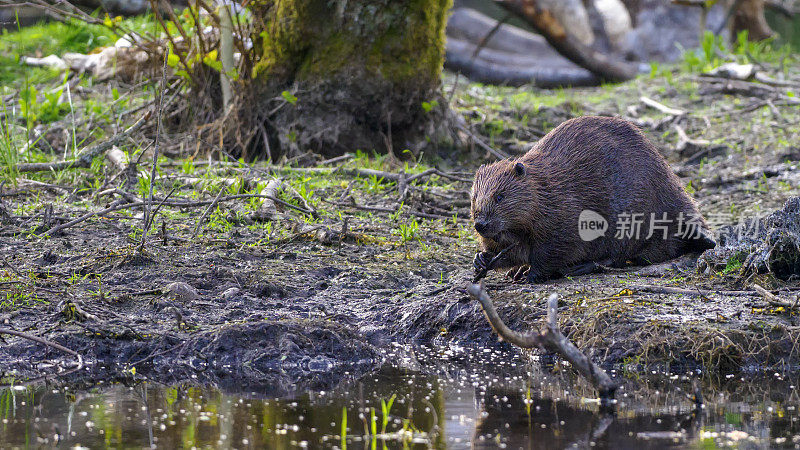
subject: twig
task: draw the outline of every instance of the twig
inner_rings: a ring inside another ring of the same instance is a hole
[[[160,134],[162,125],[161,121],[164,93],[164,88],[166,76],[166,69],[170,49],[166,49],[164,56],[164,61],[162,67],[162,74],[160,83],[159,96],[156,124],[156,132],[152,162],[149,191],[148,202],[144,212],[143,222],[142,239],[139,248],[140,250],[144,248],[151,223],[150,211],[153,201],[154,185],[156,181],[157,165],[159,152]],[[156,11],[156,16],[160,16]]]
[[[322,166],[325,165],[330,165],[342,162],[348,161],[354,158],[354,155],[350,153],[346,153],[346,154],[325,160],[319,162],[318,165]]]
[[[59,344],[37,336],[32,335],[27,333],[5,328],[0,328],[0,334],[5,334],[12,335],[40,343],[50,347],[72,355],[76,357],[78,365],[72,371],[80,370],[84,365],[82,356],[73,350],[70,349]]]
[[[459,123],[458,128],[464,132],[472,139],[482,148],[499,159],[508,159],[510,156],[504,152],[493,148],[487,144],[464,126]]]
[[[71,221],[54,227],[46,231],[42,236],[48,236],[73,226],[95,216],[100,216],[111,212],[145,206],[149,202],[143,201],[138,202],[115,205],[109,207],[102,210],[88,213]],[[219,198],[218,203],[245,198],[268,198],[289,208],[294,209],[305,214],[311,214],[311,212],[304,209],[270,196],[258,194],[240,194]],[[190,202],[178,201],[162,201],[163,206],[188,208],[206,206],[213,202],[212,200]]]
[[[679,140],[676,145],[676,149],[681,152],[689,145],[693,145],[700,148],[709,146],[711,141],[699,139],[692,139],[688,137],[688,136],[681,126],[674,124],[673,126],[676,131],[678,135]],[[692,159],[696,157],[698,155],[693,155]]]
[[[214,207],[218,202],[221,196],[225,192],[225,188],[220,188],[220,189],[217,195],[204,211],[198,219],[195,226],[191,239],[194,239],[197,235],[203,222],[208,214]]]
[[[640,101],[646,105],[668,115],[679,116],[685,115],[686,111],[669,107],[655,100],[645,96],[641,96]]]
[[[757,284],[753,284],[753,289],[765,299],[769,303],[774,306],[777,306],[789,308],[793,308],[797,305],[796,301],[794,304],[780,299],[779,297],[773,294],[761,286]]]
[[[497,313],[491,299],[486,292],[482,284],[472,283],[467,289],[472,298],[479,301],[486,317],[493,329],[501,339],[523,348],[542,348],[557,353],[575,367],[578,372],[598,390],[601,401],[611,401],[618,386],[606,373],[603,369],[594,363],[573,344],[559,329],[557,321],[558,307],[558,297],[555,293],[550,295],[547,302],[547,324],[538,332],[529,332],[524,334],[514,331],[507,327]]]
[[[336,206],[355,209],[364,211],[394,214],[398,211],[396,209],[359,205],[355,203],[344,203],[331,201],[321,198],[322,201]],[[431,213],[427,213],[411,210],[406,212],[416,217],[428,219],[452,219],[455,215],[457,221],[459,218],[457,211],[452,215],[448,215]]]
[[[477,283],[480,280],[485,277],[488,272],[498,260],[510,250],[514,246],[510,246],[503,249],[496,255],[492,258],[487,266],[476,273],[473,279],[473,283]]]
[[[124,139],[143,126],[146,121],[150,118],[151,113],[149,112],[126,130],[99,144],[94,145],[81,151],[76,158],[71,160],[46,163],[21,163],[17,165],[17,171],[22,172],[53,171],[58,171],[73,168],[89,168],[94,158],[106,152],[119,142]]]

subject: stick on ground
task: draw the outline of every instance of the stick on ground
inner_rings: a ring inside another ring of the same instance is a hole
[[[16,169],[20,172],[57,171],[73,168],[89,168],[94,158],[108,151],[118,143],[140,128],[149,120],[151,113],[149,112],[128,128],[122,132],[105,141],[82,150],[75,159],[64,161],[59,161],[47,163],[22,163],[18,164]]]
[[[618,386],[606,373],[602,368],[595,364],[585,355],[559,330],[557,320],[557,304],[558,296],[552,293],[548,299],[547,310],[547,324],[538,332],[519,333],[507,327],[497,313],[492,301],[481,284],[474,283],[469,285],[467,289],[472,298],[479,301],[486,317],[492,327],[500,338],[522,348],[539,348],[548,350],[556,353],[573,365],[580,374],[596,388],[602,401],[612,400]]]
[[[32,335],[27,333],[5,328],[0,328],[0,334],[6,334],[15,336],[34,341],[69,354],[75,356],[77,360],[77,366],[69,372],[83,369],[83,359],[81,355],[74,351],[59,344],[37,336]]]

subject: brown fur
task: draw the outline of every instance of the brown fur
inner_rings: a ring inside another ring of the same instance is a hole
[[[512,245],[512,249],[494,264],[493,269],[517,268],[530,265],[528,280],[535,281],[574,273],[575,268],[602,265],[620,266],[629,261],[637,263],[655,263],[672,259],[684,253],[714,247],[708,227],[677,177],[656,149],[637,128],[623,120],[606,117],[581,117],[565,122],[545,136],[526,154],[516,160],[506,160],[483,166],[476,173],[472,190],[472,218],[484,229],[478,236],[482,252],[489,259],[503,249]],[[578,216],[586,209],[597,212],[609,221],[605,235],[587,243],[578,234]],[[618,214],[643,213],[640,239],[616,238]],[[702,236],[692,239],[676,237],[678,213],[699,218]],[[660,220],[665,212],[670,220],[668,238],[658,231],[648,240],[651,212]]]

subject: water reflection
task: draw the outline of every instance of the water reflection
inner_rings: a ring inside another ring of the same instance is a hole
[[[520,360],[506,360],[487,366],[442,364],[435,376],[408,369],[408,362],[384,369],[329,392],[313,392],[289,399],[264,398],[257,392],[230,394],[211,388],[187,385],[167,386],[145,383],[134,385],[103,385],[77,393],[63,387],[45,386],[0,390],[0,447],[147,447],[170,448],[209,447],[234,448],[455,448],[519,448],[523,449],[580,448],[693,448],[731,445],[741,448],[793,447],[800,442],[797,408],[800,404],[793,381],[775,378],[759,380],[732,378],[720,384],[703,386],[709,401],[705,410],[697,412],[678,390],[680,377],[659,376],[627,382],[615,411],[601,411],[595,403],[587,402],[565,377],[542,372],[531,373]]]

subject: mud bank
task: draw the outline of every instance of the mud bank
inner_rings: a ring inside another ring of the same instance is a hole
[[[304,167],[284,167],[187,158],[189,137],[177,134],[164,137],[169,158],[160,162],[155,196],[182,202],[164,206],[150,230],[148,244],[141,249],[141,208],[106,212],[56,233],[47,232],[87,213],[115,204],[132,205],[146,196],[142,165],[124,170],[97,163],[87,170],[20,177],[18,185],[0,185],[0,325],[57,342],[81,354],[86,366],[66,380],[147,379],[168,383],[196,378],[232,390],[258,389],[281,395],[310,388],[323,389],[377,368],[399,348],[444,348],[450,343],[480,351],[489,346],[507,353],[518,351],[496,340],[478,307],[466,292],[476,245],[468,220],[470,176],[480,163],[494,160],[480,146],[451,153],[438,169],[359,153],[334,162],[304,161]],[[729,241],[698,271],[692,263],[630,269],[529,285],[512,284],[494,272],[486,278],[488,292],[506,323],[517,330],[536,326],[545,315],[545,299],[553,292],[560,294],[560,326],[575,344],[604,366],[634,372],[656,367],[724,375],[735,371],[796,370],[800,365],[798,316],[794,303],[800,290],[794,255],[774,277],[773,242],[789,249],[798,242],[778,233],[756,235],[759,244]],[[715,228],[780,209],[787,199],[797,196],[800,124],[795,103],[775,93],[773,103],[751,90],[719,90],[716,81],[672,71],[670,77],[642,77],[620,86],[558,92],[518,90],[444,81],[455,93],[454,105],[477,135],[512,155],[524,152],[539,136],[568,118],[584,114],[619,115],[639,125],[662,152]],[[73,357],[16,336],[0,336],[0,376],[5,381],[21,381],[74,368]],[[262,214],[264,183],[282,182],[278,206]],[[688,112],[673,117],[640,103],[642,94]],[[771,302],[752,288],[757,282],[780,300]],[[747,254],[768,255],[747,261]]]
[[[73,379],[146,379],[169,382],[193,378],[231,390],[259,390],[282,396],[310,388],[325,389],[381,366],[387,350],[423,344],[445,347],[449,343],[480,348],[499,346],[510,352],[517,351],[495,339],[477,304],[471,301],[465,289],[470,277],[468,249],[454,237],[432,251],[415,251],[409,256],[364,244],[344,244],[341,249],[300,240],[270,251],[259,248],[231,248],[227,245],[154,245],[143,255],[132,246],[125,247],[123,223],[101,222],[33,246],[23,239],[5,236],[1,244],[8,263],[36,282],[26,285],[40,301],[0,315],[0,321],[59,343],[81,354],[87,364],[83,370],[68,376]],[[487,287],[505,321],[518,330],[538,324],[545,314],[544,300],[552,291],[561,294],[560,324],[578,346],[604,365],[634,371],[660,366],[674,370],[699,369],[716,374],[745,369],[795,369],[800,362],[795,343],[800,340],[796,314],[769,306],[758,296],[728,289],[723,278],[698,275],[693,268],[675,265],[564,279],[536,285],[509,284],[500,274],[490,274]],[[6,336],[0,351],[0,368],[5,380],[23,380],[72,367],[72,357],[20,338]],[[659,287],[677,284],[698,290],[694,293],[657,292]],[[67,274],[81,280],[65,285]],[[95,248],[100,241],[108,247]]]

